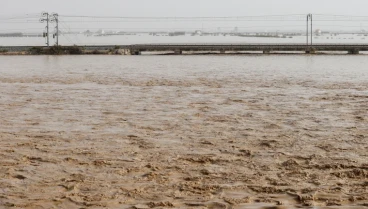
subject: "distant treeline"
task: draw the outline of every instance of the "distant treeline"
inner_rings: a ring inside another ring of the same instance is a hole
[[[0,37],[22,37],[23,35],[23,33],[0,33]]]
[[[42,34],[31,34],[15,33],[0,33],[0,37],[42,37]]]
[[[29,53],[35,55],[53,55],[72,54],[83,54],[83,50],[81,47],[75,46],[54,46],[50,47],[31,47],[33,48],[29,49]]]
[[[97,50],[98,49],[92,50],[85,50],[84,47],[76,46],[52,46],[50,47],[34,47],[30,48],[27,52],[27,54],[36,55],[73,55],[94,54],[114,54],[119,55],[117,54],[122,54],[122,52],[120,52],[120,47],[118,46],[113,47],[115,48],[109,48]]]

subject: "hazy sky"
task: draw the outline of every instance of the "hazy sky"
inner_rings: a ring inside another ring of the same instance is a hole
[[[28,14],[36,14],[33,19],[33,23],[24,24],[20,23],[16,24],[8,23],[4,20],[0,21],[0,27],[1,31],[19,30],[32,30],[37,31],[44,26],[38,22],[38,15],[43,11],[51,12],[56,12],[62,15],[85,15],[108,16],[169,17],[202,16],[240,16],[263,15],[272,15],[305,14],[309,13],[320,14],[355,15],[368,15],[368,0],[352,0],[348,1],[338,0],[307,0],[303,1],[299,0],[57,0],[0,0],[0,19],[9,16],[14,16]],[[250,28],[263,27],[271,30],[279,30],[293,28],[300,30],[304,29],[305,22],[225,22],[166,22],[140,23],[134,22],[104,23],[68,22],[64,18],[62,27],[80,31],[85,29],[112,28],[116,29],[135,28],[191,28],[215,28],[219,30],[218,28]],[[330,27],[338,28],[345,27],[348,29],[368,29],[368,21],[360,22],[340,22],[337,24],[345,24],[337,26],[335,21],[324,25],[321,23],[318,27]]]
[[[368,0],[351,0],[347,1],[339,0],[307,0],[303,1],[299,0],[57,0],[1,0],[0,15],[6,15],[30,13],[36,13],[42,11],[57,12],[61,14],[94,15],[115,15],[138,16],[225,16],[232,15],[236,16],[243,15],[286,14],[324,13],[333,14],[368,15],[367,9],[368,5]]]

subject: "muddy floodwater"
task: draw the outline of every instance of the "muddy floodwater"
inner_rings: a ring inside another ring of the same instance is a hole
[[[0,208],[48,209],[53,208],[108,208],[112,209],[139,208],[250,209],[291,209],[300,208],[325,209],[368,208],[368,58],[364,56],[308,56],[304,55],[226,56],[0,56]]]

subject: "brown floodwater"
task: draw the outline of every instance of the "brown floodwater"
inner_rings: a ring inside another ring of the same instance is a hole
[[[368,208],[368,60],[366,56],[330,56],[282,55],[213,56],[0,56],[0,208],[134,208],[285,209],[304,208],[323,209]]]

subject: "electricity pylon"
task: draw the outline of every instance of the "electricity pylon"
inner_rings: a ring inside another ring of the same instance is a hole
[[[59,46],[59,17],[57,13],[55,13],[51,14],[52,18],[51,17],[51,22],[55,22],[56,24],[56,31],[53,36],[55,38],[56,36],[56,46]]]
[[[46,29],[46,33],[43,33],[43,37],[46,37],[47,39],[47,46],[48,48],[50,44],[49,39],[49,13],[45,12],[42,13],[42,18],[40,20],[41,24],[42,23],[46,22],[47,24]]]

